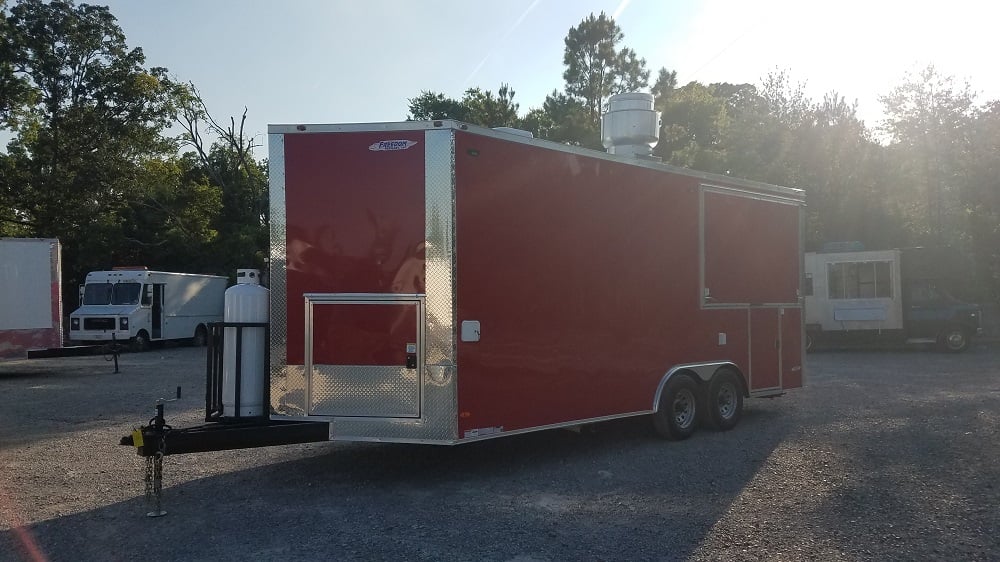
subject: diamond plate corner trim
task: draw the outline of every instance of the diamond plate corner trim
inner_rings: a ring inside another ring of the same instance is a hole
[[[425,131],[425,236],[426,240],[425,267],[426,287],[424,328],[425,350],[423,375],[424,405],[423,427],[419,429],[420,438],[434,440],[453,440],[458,438],[458,418],[456,362],[455,271],[455,141],[453,129]]]
[[[454,270],[455,249],[454,215],[455,210],[454,177],[455,151],[453,132],[449,130],[427,131],[425,154],[426,243],[425,261],[427,318],[426,365],[450,365],[455,363]]]
[[[269,264],[270,294],[270,340],[269,344],[270,362],[270,392],[272,413],[283,415],[301,415],[305,410],[305,378],[301,366],[297,372],[294,366],[286,366],[287,319],[286,234],[287,222],[285,200],[285,140],[283,134],[268,134],[269,154],[270,245]]]

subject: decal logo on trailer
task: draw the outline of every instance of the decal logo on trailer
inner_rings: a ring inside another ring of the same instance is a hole
[[[406,140],[383,140],[372,144],[368,147],[370,151],[389,151],[406,150],[418,143],[416,141]]]

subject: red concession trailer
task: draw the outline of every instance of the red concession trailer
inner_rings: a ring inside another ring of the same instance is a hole
[[[803,384],[803,321],[800,291],[803,191],[672,167],[646,158],[609,154],[450,121],[349,125],[273,125],[269,127],[271,220],[270,420],[328,422],[330,439],[451,444],[638,415],[651,415],[658,430],[668,438],[687,438],[700,421],[726,429],[738,422],[744,397],[771,397]]]

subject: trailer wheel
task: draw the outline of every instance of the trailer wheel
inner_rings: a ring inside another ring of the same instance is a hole
[[[705,409],[707,421],[713,427],[719,430],[726,431],[736,426],[741,419],[744,405],[743,396],[743,386],[738,376],[731,369],[720,369],[713,377],[709,384],[706,396]]]
[[[150,345],[150,339],[148,333],[144,330],[140,330],[137,335],[132,338],[132,347],[137,351],[145,351],[149,349]]]
[[[207,331],[204,325],[199,325],[196,329],[194,336],[192,337],[191,344],[194,347],[204,347],[207,343]]]
[[[671,378],[662,392],[657,410],[653,415],[654,428],[661,437],[671,440],[682,440],[691,436],[697,427],[698,413],[698,386],[692,378],[683,374],[678,374]]]
[[[940,343],[944,350],[950,352],[955,353],[965,351],[970,345],[970,338],[968,330],[959,326],[954,326],[948,328],[942,335],[940,339]]]

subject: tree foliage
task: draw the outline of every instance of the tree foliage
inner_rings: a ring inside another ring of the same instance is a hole
[[[114,17],[106,7],[60,1],[22,0],[5,14],[0,83],[3,124],[15,134],[1,165],[5,214],[1,217],[4,233],[59,237],[65,249],[64,266],[73,280],[92,263],[105,263],[120,245],[123,223],[120,212],[126,208],[149,159],[163,158],[173,146],[161,133],[167,123],[166,92],[162,85],[163,69],[144,67],[145,59],[140,48],[129,49]]]
[[[12,137],[0,159],[0,236],[58,237],[63,241],[66,295],[88,270],[132,263],[182,271],[231,274],[236,267],[266,267],[268,238],[267,163],[255,160],[256,139],[245,135],[246,107],[241,116],[215,121],[195,85],[171,78],[165,69],[147,66],[142,49],[130,47],[109,8],[61,0],[0,0],[0,126]],[[859,119],[856,103],[833,91],[814,101],[786,71],[776,70],[756,84],[679,82],[677,72],[661,68],[651,88],[662,116],[661,139],[654,152],[668,164],[806,189],[806,250],[817,250],[828,241],[857,240],[874,249],[945,243],[975,257],[980,286],[1000,298],[1000,100],[978,104],[970,88],[930,66],[906,76],[882,98],[887,118],[877,129]],[[611,94],[648,88],[650,75],[645,60],[625,44],[625,35],[613,19],[603,13],[586,17],[565,35],[563,89],[553,89],[540,105],[522,112],[512,86],[503,82],[497,90],[470,87],[457,99],[427,89],[408,101],[409,120],[453,119],[489,127],[505,126],[526,129],[543,139],[601,150],[599,119]],[[169,137],[167,125],[179,124],[181,135]]]
[[[63,247],[64,294],[71,295],[87,271],[119,265],[143,265],[166,270],[231,274],[237,266],[266,266],[268,208],[266,186],[266,165],[253,159],[254,141],[243,134],[244,117],[224,127],[212,119],[193,85],[175,83],[163,68],[147,67],[142,49],[128,47],[125,36],[108,8],[66,1],[21,0],[8,9],[0,3],[0,123],[13,137],[0,157],[0,236],[59,237]],[[178,122],[185,131],[180,139],[167,136],[167,125]],[[204,131],[219,139],[212,144],[201,137]],[[184,146],[194,151],[181,156],[177,151]]]
[[[428,120],[451,119],[488,127],[518,127],[521,123],[518,114],[519,104],[513,101],[516,92],[507,84],[502,84],[495,95],[491,90],[483,90],[477,87],[466,90],[461,100],[450,99],[441,93],[422,91],[417,97],[409,99],[409,120]]]
[[[564,62],[566,69],[563,75],[566,85],[566,93],[582,101],[591,121],[597,124],[605,108],[608,97],[617,93],[640,90],[648,86],[649,71],[645,67],[645,59],[639,58],[632,49],[618,46],[624,39],[624,34],[612,18],[602,12],[597,16],[591,14],[578,25],[570,29],[565,39]]]

